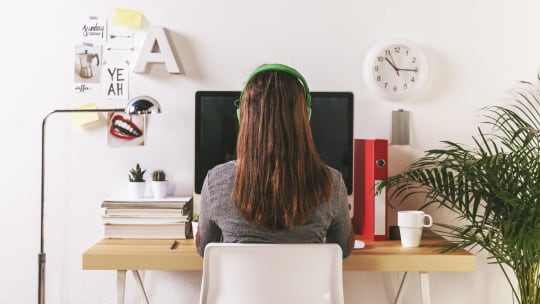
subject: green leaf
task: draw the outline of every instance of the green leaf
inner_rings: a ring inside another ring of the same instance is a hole
[[[540,92],[539,85],[528,82],[521,82],[522,86],[515,89],[512,102],[506,106],[493,106],[482,109],[484,118],[477,130],[478,134],[472,138],[474,145],[470,147],[451,141],[442,141],[444,147],[426,151],[424,156],[415,161],[404,171],[386,179],[376,186],[377,193],[387,188],[389,200],[395,205],[403,203],[412,198],[424,197],[425,201],[422,208],[432,206],[451,210],[456,216],[456,224],[438,224],[438,232],[451,241],[441,251],[450,251],[462,248],[472,250],[476,249],[486,251],[490,262],[500,265],[518,303],[529,303],[540,304],[540,221]],[[507,269],[511,271],[516,279],[512,278]]]

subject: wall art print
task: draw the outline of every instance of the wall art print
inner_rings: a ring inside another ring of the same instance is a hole
[[[141,146],[143,146],[145,142],[145,122],[144,115],[130,115],[123,113],[108,113],[108,145],[112,147]]]
[[[96,46],[87,43],[75,46],[74,59],[74,73],[75,91],[78,93],[88,93],[96,91],[99,87],[101,76],[101,63],[102,59],[101,50],[101,46]]]

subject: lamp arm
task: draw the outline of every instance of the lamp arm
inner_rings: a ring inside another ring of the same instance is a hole
[[[41,191],[40,220],[40,251],[38,255],[38,304],[45,304],[45,274],[46,254],[44,251],[44,200],[45,178],[45,131],[47,119],[52,115],[58,113],[82,113],[87,112],[87,113],[110,112],[125,112],[125,108],[114,108],[112,109],[63,109],[55,110],[49,113],[43,118],[42,125],[41,140],[42,138],[41,147]]]

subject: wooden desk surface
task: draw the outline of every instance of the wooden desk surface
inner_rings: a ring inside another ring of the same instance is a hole
[[[202,270],[203,260],[197,253],[192,239],[180,240],[176,249],[170,249],[174,240],[144,239],[103,239],[83,253],[83,269],[90,270]],[[411,271],[434,272],[463,272],[475,270],[475,256],[464,250],[442,254],[438,252],[438,248],[427,246],[445,241],[436,235],[428,235],[423,237],[421,246],[416,248],[405,248],[401,247],[400,241],[366,241],[366,247],[359,250],[353,250],[350,256],[343,261],[343,271]]]

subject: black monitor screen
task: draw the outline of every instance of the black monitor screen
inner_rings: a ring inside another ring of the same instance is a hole
[[[239,96],[239,91],[197,91],[195,98],[196,103],[195,128],[195,193],[200,194],[203,182],[208,171],[217,165],[236,159],[236,142],[238,130],[238,122],[234,102]],[[353,154],[353,94],[349,92],[311,92],[312,102],[312,114],[310,122],[315,146],[320,156],[325,163],[341,172],[349,195],[352,194]]]

